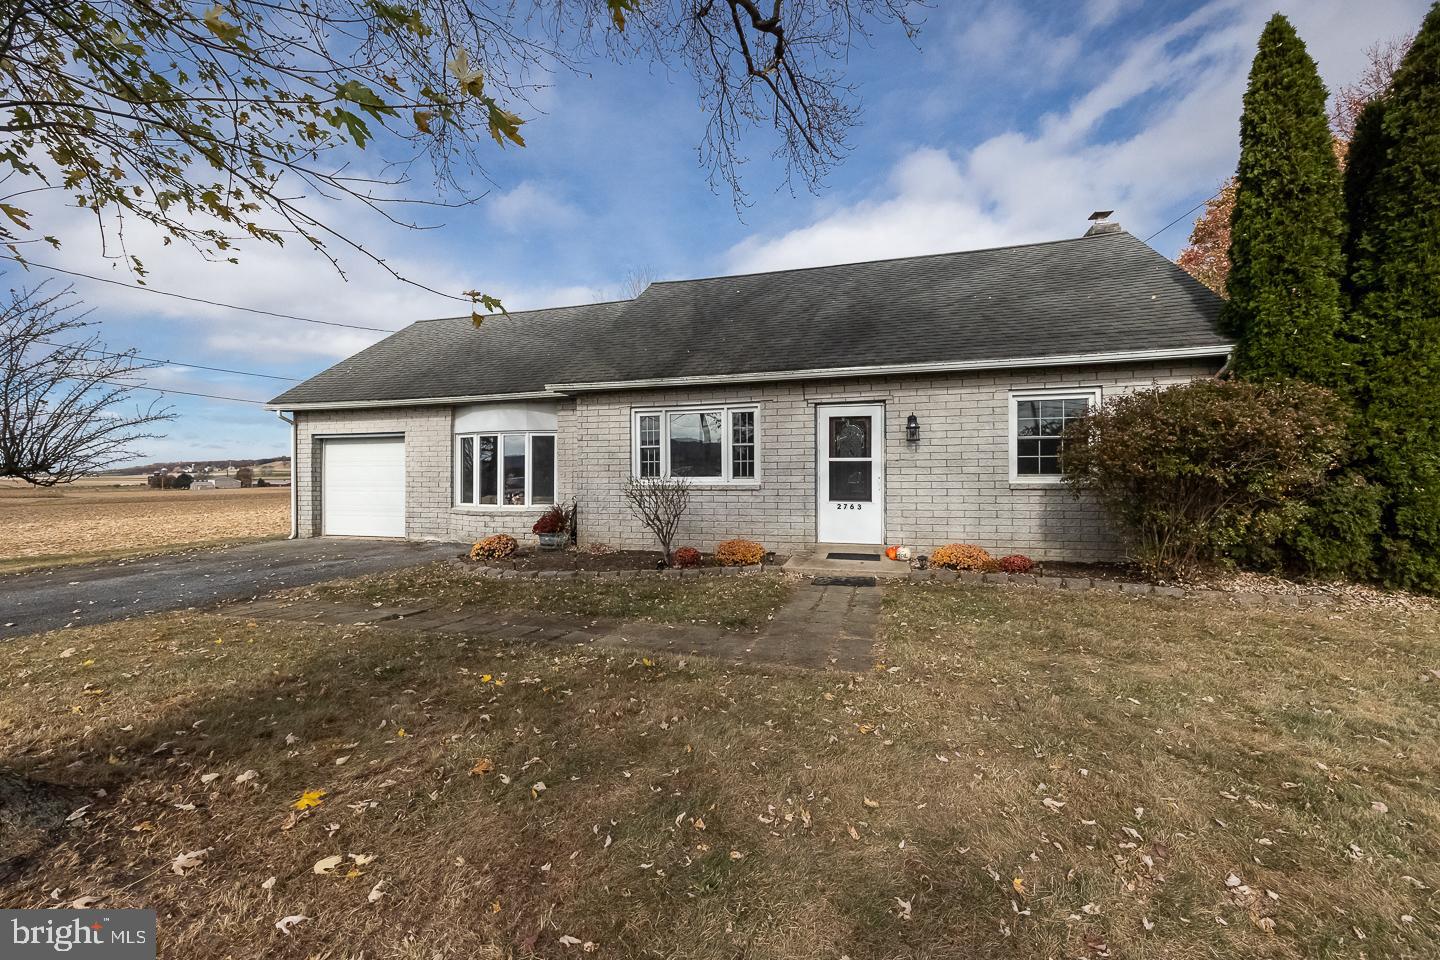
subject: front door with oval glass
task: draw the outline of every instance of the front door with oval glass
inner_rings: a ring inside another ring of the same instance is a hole
[[[818,504],[817,541],[824,543],[855,543],[880,544],[884,542],[884,406],[879,404],[824,406],[817,407],[817,494]]]

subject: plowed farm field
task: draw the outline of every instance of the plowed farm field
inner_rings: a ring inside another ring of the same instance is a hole
[[[260,488],[225,490],[164,491],[130,487],[110,489],[87,487],[43,491],[0,486],[0,572],[165,551],[171,549],[281,537],[289,532],[289,488]]]

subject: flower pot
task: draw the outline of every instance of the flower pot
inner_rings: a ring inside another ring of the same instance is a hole
[[[562,533],[543,533],[536,536],[538,536],[541,549],[548,550],[555,550],[559,549],[564,545],[565,535]]]

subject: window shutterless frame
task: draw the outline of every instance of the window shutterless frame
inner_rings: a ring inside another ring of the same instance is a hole
[[[455,435],[453,452],[453,486],[452,507],[479,510],[523,510],[554,504],[559,480],[555,433],[544,431],[482,431]],[[506,502],[514,499],[517,492],[522,494],[523,502]],[[548,456],[548,467],[540,461]],[[489,502],[481,502],[487,497],[494,498]],[[507,459],[510,467],[507,478]]]
[[[1057,473],[1021,473],[1019,467],[1021,440],[1055,439],[1046,437],[1020,438],[1021,419],[1019,415],[1021,404],[1028,401],[1084,401],[1092,409],[1102,401],[1102,391],[1099,386],[1089,387],[1065,387],[1016,390],[1010,392],[1007,397],[1008,415],[1008,440],[1007,445],[1009,482],[1016,486],[1056,487],[1064,483],[1062,476]]]
[[[632,409],[632,477],[657,476],[672,477],[672,418],[678,415],[693,414],[713,414],[719,416],[721,434],[719,474],[715,476],[686,476],[694,486],[759,486],[762,467],[760,454],[762,428],[759,405],[755,403],[709,404],[640,408]]]

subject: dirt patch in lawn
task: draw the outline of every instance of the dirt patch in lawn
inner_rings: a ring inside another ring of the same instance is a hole
[[[165,957],[259,957],[576,957],[763,958],[1432,957],[1440,953],[1440,682],[1423,679],[1440,661],[1440,622],[1431,612],[1211,609],[1199,603],[929,584],[886,587],[882,665],[859,678],[735,669],[711,660],[528,648],[481,636],[452,637],[178,615],[28,637],[9,645],[0,687],[0,747],[15,774],[82,790],[89,807],[0,888],[0,904],[29,907],[97,896],[106,907],[156,907]],[[569,605],[576,585],[547,584],[550,605]],[[520,591],[495,603],[530,603],[532,585],[486,584]]]
[[[283,488],[171,491],[140,489],[91,489],[40,490],[29,496],[25,491],[7,490],[0,500],[0,572],[164,551],[176,547],[241,542],[285,536],[289,528],[289,490]]]

